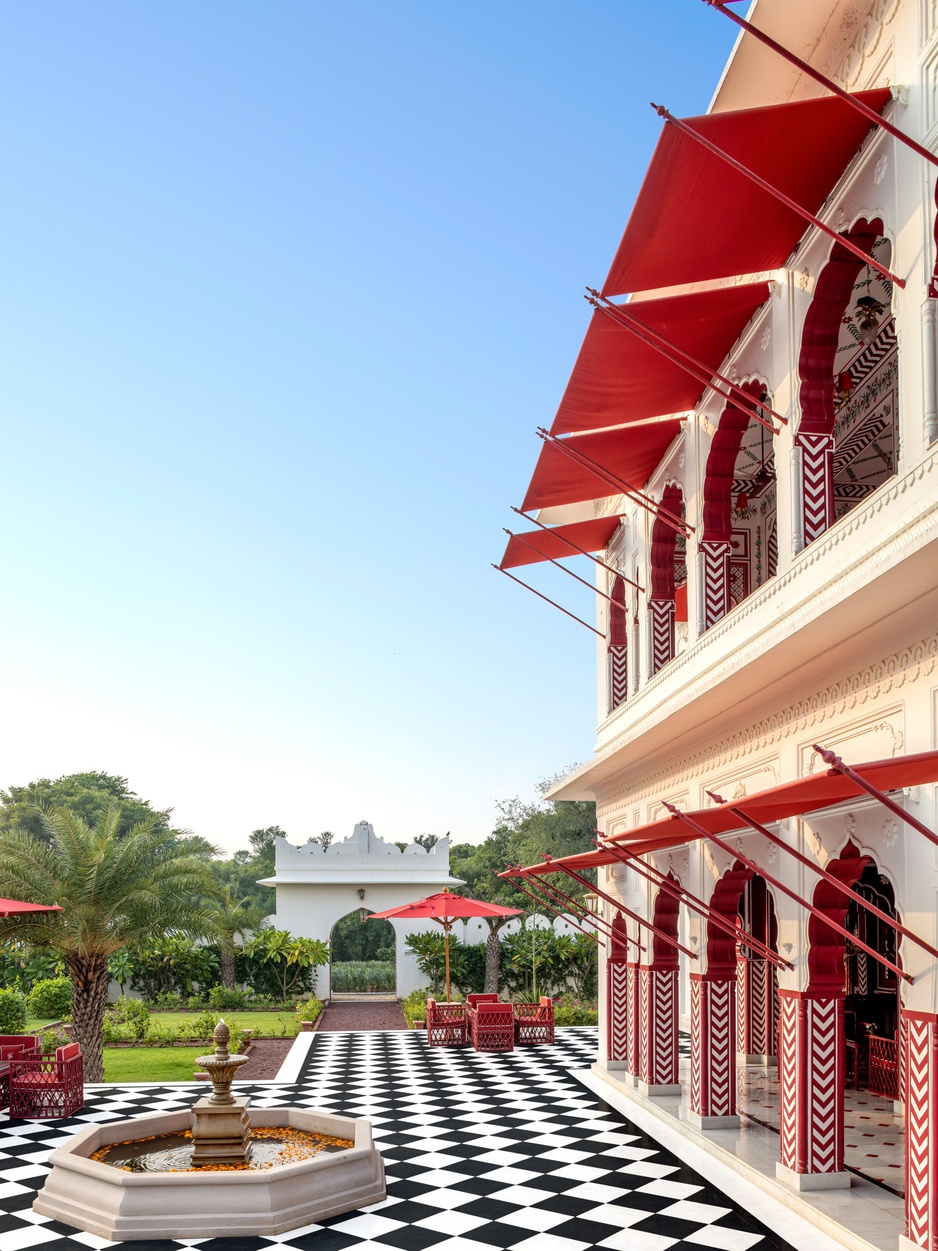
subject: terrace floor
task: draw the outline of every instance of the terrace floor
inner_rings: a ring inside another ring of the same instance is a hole
[[[427,1048],[424,1036],[413,1032],[342,1032],[308,1035],[310,1052],[296,1082],[243,1083],[257,1106],[292,1103],[370,1117],[387,1168],[388,1198],[383,1204],[270,1238],[245,1237],[113,1244],[33,1214],[30,1205],[47,1172],[47,1154],[83,1124],[184,1107],[205,1091],[199,1084],[88,1087],[86,1109],[68,1122],[0,1122],[0,1251],[74,1251],[119,1246],[131,1251],[172,1251],[179,1246],[198,1246],[208,1251],[256,1251],[268,1247],[299,1251],[508,1251],[700,1251],[701,1247],[724,1251],[815,1251],[835,1244],[763,1195],[751,1204],[741,1179],[728,1184],[736,1199],[673,1155],[570,1073],[587,1070],[596,1055],[596,1028],[558,1029],[556,1045],[495,1054]]]

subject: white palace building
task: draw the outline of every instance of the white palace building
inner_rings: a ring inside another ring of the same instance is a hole
[[[938,499],[938,221],[938,0],[756,0],[750,10],[710,0],[713,22],[735,20],[742,30],[706,115],[681,120],[663,112],[661,135],[526,492],[527,528],[509,542],[501,567],[517,578],[546,559],[596,561],[599,727],[594,759],[554,788],[554,800],[596,798],[597,850],[525,868],[519,884],[557,905],[571,874],[598,869],[596,926],[602,958],[599,1076],[776,1194],[848,1247],[938,1249]]]

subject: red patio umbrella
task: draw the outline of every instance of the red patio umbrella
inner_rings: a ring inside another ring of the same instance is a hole
[[[449,934],[454,921],[462,918],[518,915],[522,909],[503,907],[451,893],[444,889],[444,891],[406,905],[370,914],[369,919],[433,919],[443,926],[445,934],[446,999],[450,1002],[450,979]]]
[[[53,910],[62,910],[60,905],[43,905],[6,898],[0,898],[0,917],[7,917],[15,914]]]

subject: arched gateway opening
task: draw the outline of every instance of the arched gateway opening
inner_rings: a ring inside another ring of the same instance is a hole
[[[330,937],[330,981],[332,994],[388,994],[396,991],[396,935],[392,923],[385,919],[368,920],[369,911],[363,907],[345,915],[334,923]]]

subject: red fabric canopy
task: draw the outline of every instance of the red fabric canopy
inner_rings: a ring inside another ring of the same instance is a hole
[[[603,289],[603,295],[611,296],[775,269],[782,265],[807,227],[804,219],[671,125],[665,125]],[[684,119],[688,125],[806,209],[816,214],[869,130],[871,124],[844,101],[830,97]],[[855,97],[879,113],[891,96],[888,88],[858,93]]]
[[[693,408],[704,387],[700,381],[597,308],[593,316],[550,433],[558,435],[634,422]],[[765,302],[769,294],[768,283],[755,283],[674,297],[628,303],[626,312],[713,370],[718,367],[755,311]]]
[[[27,913],[56,910],[62,910],[59,905],[43,905],[6,898],[0,898],[0,916],[6,916]]]
[[[370,914],[367,919],[377,919],[392,918],[400,919],[413,918],[426,918],[444,921],[450,921],[457,918],[507,916],[520,914],[520,909],[505,907],[443,891],[412,903]]]
[[[588,434],[568,440],[570,445],[600,465],[611,474],[625,480],[638,489],[643,487],[680,429],[680,422],[675,420],[634,427],[630,430]],[[550,443],[545,441],[522,506],[522,512],[603,498],[617,494],[617,489]]]
[[[835,769],[826,769],[818,773],[728,802],[765,826],[789,817],[820,811],[848,799],[867,795],[862,788]],[[882,792],[938,782],[938,750],[852,766],[853,770]],[[663,850],[698,839],[698,835],[678,817],[671,815],[611,837],[610,842],[621,843],[636,855]],[[689,817],[711,833],[719,835],[746,828],[746,824],[725,807],[715,807],[687,812]],[[577,871],[617,863],[616,858],[599,849],[554,861]],[[522,870],[525,875],[540,875],[554,870],[545,862]]]
[[[499,567],[503,569],[516,567],[552,559],[557,560],[577,555],[577,547],[588,553],[604,550],[620,523],[620,517],[616,515],[556,527],[550,531],[538,530],[511,537]],[[576,548],[564,540],[570,539]]]

